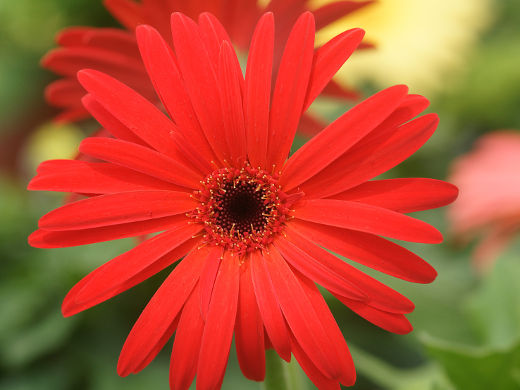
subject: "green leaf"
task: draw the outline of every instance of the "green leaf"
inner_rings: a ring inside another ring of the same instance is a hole
[[[431,356],[435,358],[443,367],[447,375],[457,389],[488,390],[488,389],[513,390],[518,389],[520,385],[518,373],[520,368],[520,342],[510,349],[488,348],[480,348],[458,345],[430,338],[425,336],[423,342]]]

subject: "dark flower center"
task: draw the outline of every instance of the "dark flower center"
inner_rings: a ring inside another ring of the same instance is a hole
[[[224,168],[211,173],[202,183],[202,189],[195,193],[196,198],[200,201],[200,206],[189,216],[205,224],[204,240],[209,244],[218,245],[241,254],[265,247],[273,241],[275,235],[282,231],[288,217],[287,196],[282,192],[277,179],[263,170],[253,168],[246,164],[242,169],[232,168]]]

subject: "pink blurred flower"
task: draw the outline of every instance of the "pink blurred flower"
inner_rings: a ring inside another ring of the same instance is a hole
[[[458,159],[453,166],[450,181],[461,189],[459,197],[450,209],[449,216],[454,233],[466,240],[479,237],[480,241],[475,249],[473,257],[475,267],[481,271],[490,267],[497,258],[506,245],[520,229],[520,132],[513,130],[505,130],[486,135],[480,138],[472,151]]]

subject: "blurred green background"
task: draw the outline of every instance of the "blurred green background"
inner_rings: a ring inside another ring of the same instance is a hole
[[[39,216],[61,204],[61,197],[55,194],[27,193],[25,187],[40,159],[72,155],[69,145],[74,146],[93,124],[69,125],[62,128],[48,124],[55,112],[43,103],[43,88],[54,76],[39,68],[39,60],[45,52],[54,46],[53,37],[60,28],[73,25],[117,26],[98,0],[0,0],[0,390],[41,390],[168,389],[169,347],[165,349],[152,364],[139,374],[123,379],[117,377],[116,364],[120,349],[132,325],[149,298],[165,276],[164,272],[118,297],[72,318],[61,318],[60,304],[67,291],[88,272],[131,246],[134,242],[127,240],[66,249],[41,250],[28,247],[26,238],[36,227]],[[477,275],[470,265],[472,245],[461,248],[449,234],[444,209],[421,213],[420,217],[440,228],[447,240],[443,245],[407,245],[434,265],[440,275],[432,285],[414,285],[377,274],[378,278],[411,298],[417,308],[409,317],[415,329],[409,336],[397,336],[381,330],[353,314],[332,299],[327,299],[352,351],[359,377],[355,389],[441,390],[446,389],[520,389],[520,243],[518,239],[503,254],[490,274]],[[496,0],[492,5],[491,25],[483,33],[467,59],[465,68],[431,97],[431,110],[440,114],[441,124],[435,135],[416,155],[389,173],[388,177],[424,176],[441,179],[446,178],[451,160],[470,149],[477,136],[498,129],[520,129],[520,2],[516,0]],[[256,389],[259,385],[242,378],[233,350],[223,389]],[[334,102],[323,102],[313,107],[332,119],[347,108]],[[292,363],[288,368],[297,377],[295,389],[313,388],[308,381],[300,376],[299,368]],[[367,83],[362,88],[368,94],[374,92],[376,87]]]

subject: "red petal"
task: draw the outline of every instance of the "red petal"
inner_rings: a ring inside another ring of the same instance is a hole
[[[241,86],[244,82],[240,67],[235,53],[230,44],[226,40],[222,43],[218,65],[218,79],[220,86],[220,100],[222,103],[222,116],[224,120],[224,132],[223,136],[227,139],[229,154],[233,162],[239,163],[245,160],[247,156],[247,147]]]
[[[180,318],[174,341],[170,363],[170,386],[171,390],[184,390],[189,388],[195,376],[198,363],[200,347],[204,325],[200,312],[199,286],[197,285],[183,308]]]
[[[126,0],[104,0],[104,5],[111,14],[123,25],[129,30],[133,30],[140,24],[147,23],[141,10],[142,6],[134,1]]]
[[[317,50],[314,55],[313,65],[308,88],[303,109],[305,112],[312,103],[323,90],[337,72],[347,60],[359,45],[364,35],[364,31],[358,28],[346,31],[332,39]]]
[[[251,262],[249,258],[240,266],[240,282],[239,297],[236,326],[235,329],[235,341],[238,360],[243,374],[249,379],[257,381],[263,381],[265,376],[265,371],[264,328],[258,307],[252,282],[251,267]]]
[[[137,49],[135,36],[128,31],[117,28],[72,27],[71,27],[61,30],[57,37],[57,42],[60,46],[71,47],[77,46],[92,47],[114,51],[130,57],[135,57],[138,61],[139,57],[139,52]]]
[[[247,148],[249,160],[254,167],[267,168],[267,148],[269,124],[269,113],[274,42],[274,19],[272,13],[267,13],[259,20],[252,39],[247,63],[245,97],[244,101],[246,120]]]
[[[146,142],[139,137],[120,121],[116,118],[108,111],[91,95],[87,93],[81,100],[82,104],[88,111],[98,122],[105,129],[116,138],[141,145],[149,146]]]
[[[195,225],[186,225],[170,230],[145,241],[134,248],[111,260],[89,274],[73,287],[64,300],[62,310],[63,316],[71,316],[107,300],[140,283],[173,263],[190,251],[197,241],[191,239],[201,228]]]
[[[219,388],[220,383],[225,372],[235,324],[237,310],[239,287],[239,265],[238,258],[228,251],[224,255],[214,286],[210,307],[207,316],[202,339],[197,374],[197,389],[203,389],[207,390]]]
[[[320,292],[314,283],[308,279],[300,275],[298,275],[301,284],[313,306],[326,332],[330,338],[331,344],[336,350],[337,355],[341,361],[342,369],[339,381],[346,386],[353,386],[356,378],[356,373],[353,361],[346,342],[340,329],[337,324],[324,299]]]
[[[312,222],[380,235],[396,239],[414,242],[431,243],[438,243],[442,242],[442,236],[440,232],[432,226],[422,221],[387,209],[356,202],[327,199],[314,199],[307,201],[300,207],[295,210],[294,215],[296,218]]]
[[[143,146],[122,140],[103,138],[88,138],[82,141],[79,150],[87,155],[119,165],[165,181],[171,182],[177,185],[194,189],[200,186],[199,182],[202,178],[201,174],[195,172],[177,160]]]
[[[120,376],[125,376],[136,371],[147,357],[162,340],[163,336],[168,333],[170,326],[175,320],[198,280],[202,266],[208,254],[208,250],[194,250],[182,260],[154,295],[143,311],[139,318],[133,327],[123,347],[119,358],[117,370]]]
[[[57,231],[70,230],[89,229],[112,225],[116,225],[165,217],[185,213],[197,207],[197,202],[191,198],[190,194],[186,192],[160,191],[135,191],[102,195],[68,204],[49,212],[40,219],[39,224],[40,229]]]
[[[403,213],[407,213],[431,209],[445,206],[453,202],[458,197],[458,189],[454,185],[440,180],[416,178],[405,178],[401,179],[380,180],[367,182],[339,194],[333,196],[334,199],[354,201],[365,203]]]
[[[89,68],[116,75],[126,81],[144,77],[144,69],[138,58],[130,57],[124,53],[117,52],[110,50],[86,46],[84,47],[69,47],[54,49],[48,52],[41,61],[43,67],[63,76],[75,76],[78,71]]]
[[[357,10],[366,6],[374,3],[374,1],[334,1],[323,6],[313,11],[316,19],[316,29],[319,30],[328,26],[339,19]]]
[[[295,135],[301,115],[311,72],[314,50],[314,17],[310,12],[306,12],[297,21],[290,35],[283,55],[274,90],[270,119],[270,128],[268,149],[269,153],[268,160],[268,166],[275,165],[279,168],[287,157]]]
[[[252,281],[255,294],[259,309],[268,337],[277,353],[286,361],[290,361],[291,355],[291,348],[289,340],[289,334],[286,323],[275,296],[271,280],[264,265],[263,256],[259,251],[253,251],[250,258]]]
[[[367,303],[382,310],[399,313],[407,313],[413,311],[414,307],[412,302],[402,295],[360,271],[327,251],[295,233],[294,229],[291,233],[291,237],[298,247],[305,251],[308,255],[345,279],[350,281],[354,284],[370,298]]]
[[[330,379],[336,379],[340,376],[341,368],[334,349],[311,303],[307,297],[300,283],[283,258],[275,248],[271,248],[270,253],[264,256],[264,262],[270,276],[277,300],[292,332],[305,352],[316,366]]]
[[[61,107],[81,107],[81,98],[85,95],[86,91],[84,90],[76,79],[65,78],[57,80],[49,84],[45,89],[45,98],[48,103],[54,106]]]
[[[194,145],[209,162],[214,158],[213,152],[201,128],[180,74],[174,54],[169,46],[155,29],[149,26],[142,25],[136,31],[139,45],[146,68],[154,87],[171,118],[176,122],[179,127],[186,135],[186,139]]]
[[[200,124],[215,153],[222,161],[229,158],[226,142],[223,136],[223,124],[219,88],[214,70],[207,51],[201,38],[199,29],[195,22],[182,14],[174,13],[171,18],[171,24],[174,44],[178,62],[185,85]]]
[[[201,274],[199,285],[200,287],[200,312],[204,321],[206,319],[210,304],[214,286],[217,275],[222,259],[223,251],[216,251],[216,250],[212,252],[215,257],[211,258],[208,257]]]
[[[311,138],[320,132],[326,127],[327,127],[327,123],[322,119],[313,113],[311,114],[307,112],[302,115],[299,125],[298,130],[299,135],[307,138]]]
[[[333,380],[327,377],[319,370],[299,344],[294,335],[291,334],[291,343],[294,355],[299,364],[309,378],[319,390],[341,390],[340,384],[337,380]]]
[[[211,64],[216,73],[222,45],[225,42],[229,43],[232,48],[232,44],[227,32],[218,19],[211,13],[207,12],[204,12],[199,15],[198,19],[200,35],[204,43],[210,59]],[[240,68],[240,65],[237,58],[235,58],[236,65]],[[243,88],[243,80],[240,87]]]
[[[326,288],[343,296],[348,297],[354,300],[366,301],[368,297],[354,285],[349,281],[344,279],[328,268],[308,255],[302,250],[292,243],[290,233],[286,239],[276,239],[274,243],[276,247],[280,252],[285,260],[293,267],[310,279]]]
[[[342,156],[300,187],[309,197],[328,197],[356,186],[394,167],[406,159],[421,147],[431,136],[437,127],[438,119],[437,114],[427,114],[399,127],[388,126],[384,123],[358,143]],[[389,122],[394,120],[391,115]]]
[[[407,86],[394,86],[378,93],[356,106],[334,122],[299,149],[288,161],[282,173],[281,182],[285,192],[292,189],[321,171],[344,153],[348,153],[349,149],[379,125],[396,109],[406,96],[408,90]]]
[[[140,138],[160,152],[178,157],[179,159],[180,155],[172,135],[177,132],[177,128],[157,107],[133,90],[108,75],[92,70],[83,70],[78,73],[78,79],[84,88],[95,97],[98,102],[117,119],[136,134]]]
[[[401,334],[407,334],[411,332],[413,328],[409,321],[403,314],[386,312],[372,307],[367,304],[353,301],[343,297],[335,295],[340,301],[363,318],[377,326],[392,333]]]
[[[56,232],[39,229],[30,235],[28,241],[31,246],[39,248],[53,248],[77,246],[118,239],[138,236],[153,233],[186,224],[188,221],[187,217],[183,215],[176,215],[167,217],[136,222],[90,229]]]
[[[52,191],[97,194],[104,194],[130,191],[151,190],[165,190],[178,191],[182,188],[169,183],[110,163],[92,163],[83,161],[71,160],[49,160],[40,164],[37,175],[31,181],[28,186],[28,190]]]
[[[402,247],[382,238],[370,234],[296,220],[290,223],[298,232],[308,239],[330,250],[354,261],[392,276],[416,283],[430,283],[436,278],[437,272],[426,262],[418,256]]]

